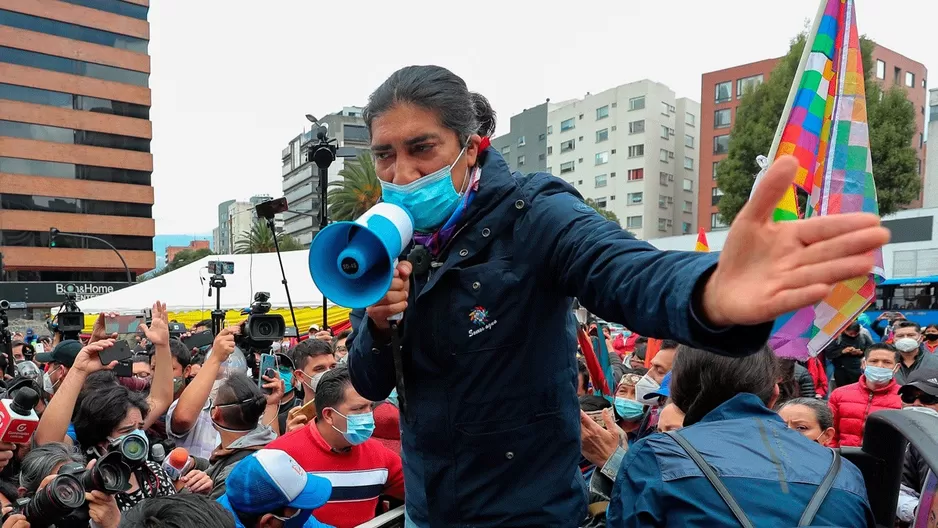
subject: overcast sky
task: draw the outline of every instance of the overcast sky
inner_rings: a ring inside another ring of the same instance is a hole
[[[282,195],[280,150],[307,125],[304,114],[324,115],[348,106],[364,105],[368,96],[391,72],[406,65],[431,63],[445,66],[464,78],[471,89],[488,97],[501,118],[497,134],[507,133],[509,117],[548,98],[559,101],[645,78],[667,84],[680,96],[701,100],[701,73],[785,54],[790,39],[816,14],[818,0],[644,0],[540,2],[525,0],[478,0],[474,2],[273,0],[254,2],[170,0],[150,2],[152,72],[151,76],[155,204],[153,212],[158,234],[210,233],[217,223],[217,203],[229,199],[245,199],[254,194]],[[938,0],[856,0],[859,31],[887,47],[921,62],[931,71],[938,71],[938,48],[928,32],[938,18]]]

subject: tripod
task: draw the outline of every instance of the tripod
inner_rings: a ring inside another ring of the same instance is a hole
[[[216,289],[216,309],[211,312],[212,328],[213,335],[216,337],[224,326],[225,320],[225,311],[221,310],[220,299],[220,289],[226,287],[227,282],[224,276],[220,274],[211,275],[208,294],[210,298],[212,295],[212,288]]]

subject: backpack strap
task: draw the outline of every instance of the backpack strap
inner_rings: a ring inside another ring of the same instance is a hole
[[[711,484],[727,505],[740,524],[744,528],[754,528],[754,526],[743,511],[724,484],[712,468],[703,458],[699,452],[680,434],[678,430],[674,430],[666,433],[686,452],[704,474]]]
[[[816,491],[810,500],[807,507],[799,521],[798,527],[803,527],[810,526],[832,487],[835,479],[841,467],[841,456],[839,450],[833,449],[833,459],[830,468]]]

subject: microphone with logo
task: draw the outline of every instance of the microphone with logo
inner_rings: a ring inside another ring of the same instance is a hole
[[[20,444],[29,444],[32,436],[38,426],[39,418],[35,410],[39,400],[39,394],[30,387],[21,387],[14,395],[12,399],[0,399],[0,442]]]
[[[189,455],[187,449],[180,447],[175,447],[161,464],[163,469],[173,482],[175,482],[192,470],[195,462]]]

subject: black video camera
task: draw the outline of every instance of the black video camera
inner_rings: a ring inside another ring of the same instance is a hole
[[[87,515],[87,508],[82,508],[85,504],[85,491],[79,478],[74,475],[60,472],[49,484],[38,490],[32,498],[21,498],[14,503],[12,511],[4,515],[2,519],[4,523],[8,517],[15,514],[23,514],[32,527],[47,527],[58,522],[71,514],[82,515],[81,509],[85,510],[84,515]]]
[[[77,340],[84,326],[84,315],[81,311],[76,302],[76,295],[73,293],[66,293],[66,297],[54,319],[54,323],[50,323],[50,331],[62,333],[63,340]]]
[[[130,478],[132,471],[131,467],[127,464],[119,451],[112,451],[97,460],[94,466],[90,470],[80,464],[74,463],[63,465],[58,474],[68,474],[78,478],[86,492],[98,490],[111,495],[121,492],[125,492],[130,489]]]
[[[273,342],[283,338],[286,330],[284,318],[278,314],[268,314],[272,306],[269,302],[270,294],[266,292],[257,292],[250,310],[251,314],[243,324],[241,333],[236,339],[236,345],[246,354],[250,351],[269,349]]]

